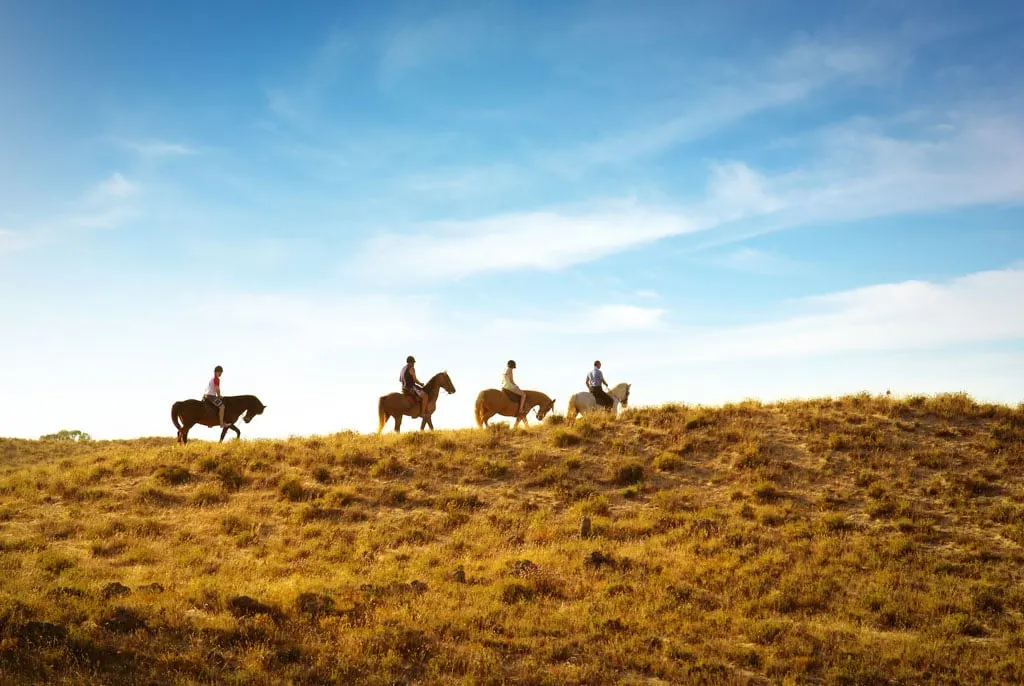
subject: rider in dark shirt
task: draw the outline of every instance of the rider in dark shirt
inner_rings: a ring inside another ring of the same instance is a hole
[[[415,358],[412,356],[408,356],[406,365],[402,367],[400,374],[400,382],[402,386],[403,392],[419,399],[421,404],[421,415],[425,416],[427,412],[428,397],[423,385],[419,380],[415,371]]]

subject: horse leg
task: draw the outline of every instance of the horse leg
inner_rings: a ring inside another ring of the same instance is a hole
[[[188,440],[188,433],[193,424],[184,424],[182,428],[179,432],[181,441],[183,444],[187,444]]]
[[[235,424],[231,424],[228,428],[229,428],[235,431],[236,435],[236,440],[240,440],[240,431],[236,425]]]
[[[399,434],[402,421],[402,414],[400,413],[394,416],[395,422],[395,432]]]

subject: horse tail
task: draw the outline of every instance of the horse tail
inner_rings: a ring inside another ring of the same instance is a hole
[[[386,396],[380,396],[378,404],[378,411],[379,423],[378,434],[381,433],[387,421],[388,415],[384,407],[385,403]]]
[[[577,412],[576,405],[576,395],[571,395],[568,401],[567,412],[566,417],[569,424],[572,424],[575,418]]]
[[[484,400],[484,393],[480,393],[475,401],[474,414],[475,420],[479,428],[483,428]]]
[[[181,400],[172,404],[171,412],[171,416],[172,422],[179,433],[183,426],[179,423],[179,413],[178,411],[181,404]]]

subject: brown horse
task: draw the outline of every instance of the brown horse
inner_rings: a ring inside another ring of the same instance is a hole
[[[188,443],[188,431],[197,423],[209,427],[219,427],[218,409],[211,404],[201,400],[189,399],[175,402],[171,409],[171,419],[178,431],[177,442]],[[221,432],[220,442],[223,441],[228,429],[235,430],[236,439],[240,438],[240,431],[235,423],[244,412],[244,422],[248,423],[256,416],[262,414],[266,407],[255,395],[242,395],[240,396],[226,396],[222,398],[225,406],[224,420],[227,425]]]
[[[486,426],[488,420],[496,414],[512,417],[517,415],[518,407],[518,401],[514,400],[502,390],[492,388],[481,391],[478,395],[475,405],[475,416],[478,427]],[[518,427],[520,421],[529,426],[526,415],[532,408],[537,407],[536,418],[541,421],[553,408],[555,401],[542,392],[530,390],[525,390],[525,399],[523,417],[517,417],[513,428]]]
[[[395,392],[380,397],[378,405],[379,423],[378,434],[380,434],[389,418],[394,418],[395,431],[399,433],[403,415],[415,418],[420,417],[421,404],[419,399],[400,392]],[[445,389],[447,393],[454,394],[456,390],[447,372],[443,371],[433,376],[423,387],[428,396],[427,413],[423,417],[421,424],[421,432],[428,425],[433,431],[432,417],[441,388]]]

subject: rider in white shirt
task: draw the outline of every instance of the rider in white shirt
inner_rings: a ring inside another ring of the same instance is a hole
[[[599,405],[609,408],[614,407],[614,401],[604,390],[601,386],[608,386],[601,369],[601,362],[597,359],[594,363],[594,367],[588,374],[586,378],[586,385],[588,389],[594,396]]]
[[[502,389],[508,394],[517,398],[519,404],[517,417],[522,418],[524,414],[524,409],[526,398],[525,393],[515,382],[513,376],[513,371],[516,367],[515,360],[509,360],[506,368],[502,376]]]
[[[220,377],[223,371],[222,367],[219,365],[214,368],[214,377],[210,380],[203,396],[203,400],[211,404],[218,409],[219,415],[219,420],[221,428],[226,428],[224,417],[225,409],[220,388]]]

